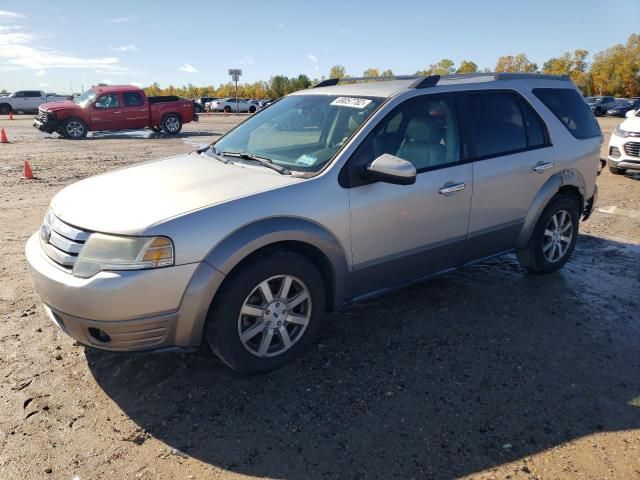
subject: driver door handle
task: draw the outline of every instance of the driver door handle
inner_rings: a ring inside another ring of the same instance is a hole
[[[553,167],[553,163],[551,162],[543,162],[545,163],[540,163],[536,164],[533,168],[533,171],[540,173],[548,169]]]
[[[456,192],[464,190],[467,186],[466,182],[457,183],[453,183],[449,182],[439,189],[439,193],[443,195],[450,195]]]

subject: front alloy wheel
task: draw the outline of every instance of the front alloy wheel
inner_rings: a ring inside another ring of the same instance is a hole
[[[63,128],[64,135],[68,138],[73,139],[79,139],[83,138],[87,135],[87,131],[86,127],[82,121],[75,119],[71,119],[66,121]]]
[[[246,374],[263,373],[277,369],[289,363],[309,347],[319,329],[325,311],[326,295],[323,277],[313,263],[298,253],[280,249],[269,249],[231,272],[218,292],[209,313],[205,330],[205,339],[215,354],[233,369]]]
[[[312,309],[311,298],[307,286],[298,278],[288,275],[278,275],[265,280],[256,286],[245,300],[238,318],[238,334],[243,345],[250,353],[259,357],[271,357],[283,354],[299,341],[303,335],[309,322]]]

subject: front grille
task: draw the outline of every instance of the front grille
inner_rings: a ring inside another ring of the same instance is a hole
[[[38,118],[40,120],[43,122],[46,122],[47,120],[47,113],[45,112],[41,109],[39,109]]]
[[[75,228],[59,219],[50,212],[48,212],[42,225],[40,238],[42,247],[49,258],[57,264],[70,271],[73,267],[83,245],[90,235],[90,232]]]
[[[625,153],[629,156],[636,157],[640,157],[640,142],[629,142],[624,145],[624,149]]]
[[[614,158],[617,158],[621,156],[621,152],[620,151],[617,147],[613,146],[611,146],[609,151],[609,155]]]

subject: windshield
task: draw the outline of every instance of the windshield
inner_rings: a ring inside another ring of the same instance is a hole
[[[294,95],[285,97],[244,122],[215,143],[214,147],[217,152],[244,153],[270,160],[275,164],[293,171],[316,172],[329,162],[351,136],[370,116],[385,99],[380,98],[366,97],[347,97],[320,95]]]
[[[73,99],[73,102],[83,107],[87,105],[96,98],[97,95],[95,91],[89,90],[79,96]]]

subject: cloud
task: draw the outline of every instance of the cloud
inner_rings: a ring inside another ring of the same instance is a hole
[[[116,57],[83,57],[70,53],[60,51],[44,46],[38,45],[35,36],[29,33],[21,32],[11,32],[0,35],[0,65],[4,66],[3,70],[14,67],[23,69],[40,70],[55,68],[99,68],[105,70],[120,70],[125,69]]]
[[[2,32],[19,30],[22,29],[22,26],[16,25],[8,25],[10,26],[4,25],[0,25],[0,33]]]
[[[102,83],[107,84],[113,84],[113,81],[110,79],[104,79],[100,82]]]
[[[188,63],[185,63],[181,68],[180,66],[180,70],[189,73],[196,73],[199,71]]]
[[[39,83],[39,86],[43,87],[47,87],[50,85],[47,83]]]
[[[318,61],[317,57],[316,56],[312,54],[308,54],[307,57],[308,59],[314,63],[317,63]]]
[[[24,18],[25,16],[24,14],[16,12],[10,11],[0,10],[0,17],[11,18]]]
[[[119,18],[114,18],[109,20],[110,23],[114,23],[118,24],[119,23],[125,23],[130,21],[131,19],[128,17],[117,17]]]
[[[238,62],[239,64],[243,64],[252,65],[254,62],[254,58],[250,56],[243,56]]]
[[[35,72],[35,75],[40,76],[42,76],[46,74],[46,71],[44,70],[37,70],[39,71]]]
[[[136,52],[138,51],[137,47],[133,44],[129,44],[131,45],[123,45],[116,47],[110,47],[110,49],[120,52]]]
[[[133,85],[139,87],[137,88],[142,88],[143,86],[144,85],[140,82],[132,81],[134,82],[129,82],[130,85]]]

